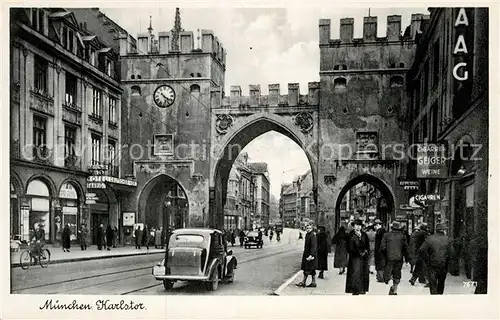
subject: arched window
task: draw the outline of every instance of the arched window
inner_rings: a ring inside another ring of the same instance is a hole
[[[390,79],[390,86],[393,87],[400,87],[404,85],[404,78],[401,76],[392,76]]]
[[[202,77],[201,73],[197,73],[197,77]]]
[[[342,65],[342,70],[347,70],[347,65]]]
[[[131,79],[135,79],[135,75],[131,75]]]
[[[23,223],[24,228],[23,233],[29,234],[29,229],[34,229],[36,224],[40,224],[42,229],[45,231],[45,240],[49,240],[51,228],[50,219],[50,203],[49,199],[50,193],[46,183],[40,180],[36,179],[29,183],[26,194],[30,200],[31,204],[29,215],[28,217],[23,219]]]
[[[340,65],[339,67],[339,65],[335,65],[334,68],[334,70],[339,70]]]
[[[141,79],[142,78],[141,75],[137,75],[137,79]]]
[[[199,93],[200,91],[200,86],[196,84],[194,84],[190,86],[190,92],[193,93]]]
[[[391,63],[390,68],[396,68],[396,64],[395,63]]]
[[[399,65],[400,68],[404,68],[405,66],[405,65],[402,61]]]
[[[346,78],[341,77],[334,79],[334,88],[338,89],[339,88],[346,88],[347,81]]]
[[[193,77],[194,77],[194,73],[190,73],[190,76]]]
[[[132,86],[131,89],[131,95],[134,96],[140,96],[141,94],[141,88],[138,86]]]

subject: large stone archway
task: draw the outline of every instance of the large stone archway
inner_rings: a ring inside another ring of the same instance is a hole
[[[304,114],[298,112],[289,114],[281,115],[274,113],[259,112],[249,115],[226,113],[221,113],[215,116],[213,125],[217,128],[212,132],[212,139],[213,143],[212,148],[213,152],[210,170],[210,197],[211,219],[210,224],[220,229],[223,224],[223,208],[226,202],[228,180],[230,171],[238,155],[246,145],[259,136],[270,131],[274,131],[282,134],[294,141],[297,145],[303,149],[309,162],[313,178],[313,187],[316,195],[317,175],[317,126],[314,125],[317,120],[316,113],[311,112],[307,113],[311,121],[310,126],[307,131],[297,125],[297,118]],[[224,117],[230,117],[231,126],[222,134],[217,122]]]
[[[179,181],[166,174],[159,174],[151,179],[146,183],[139,196],[138,205],[138,221],[145,224],[149,227],[158,228],[163,227],[164,229],[171,228],[175,229],[189,226],[189,198],[185,188]]]

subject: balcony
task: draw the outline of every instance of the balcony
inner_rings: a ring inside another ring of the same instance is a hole
[[[79,157],[75,155],[66,155],[64,161],[65,159],[64,164],[65,168],[72,170],[78,171],[82,169],[81,168],[80,157]]]
[[[54,115],[54,101],[53,97],[46,92],[42,90],[35,88],[30,88],[30,95],[29,102],[30,108],[39,112],[52,116]]]
[[[36,162],[44,164],[48,164],[52,163],[52,154],[53,156],[52,149],[51,149],[46,146],[42,145],[40,146],[33,146],[33,160]]]
[[[79,126],[81,125],[81,108],[77,105],[73,103],[69,104],[70,103],[63,103],[63,109],[62,118],[63,120]]]
[[[111,164],[107,164],[107,168],[106,175],[114,177],[119,177],[119,166],[118,166]]]
[[[118,125],[117,123],[112,121],[108,121],[108,125],[110,129],[114,130],[118,129]]]
[[[95,123],[99,125],[101,125],[103,124],[103,120],[102,116],[98,114],[93,113],[88,115],[89,119],[90,120]]]

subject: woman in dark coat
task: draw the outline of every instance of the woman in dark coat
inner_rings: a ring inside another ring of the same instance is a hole
[[[107,250],[110,251],[112,246],[113,246],[113,242],[114,234],[112,227],[109,225],[108,224],[106,231],[106,240]]]
[[[333,238],[331,243],[335,245],[334,262],[334,268],[339,268],[340,270],[339,274],[345,273],[345,268],[347,267],[348,259],[347,242],[348,238],[348,234],[347,234],[344,226],[341,226]]]
[[[141,244],[143,236],[142,230],[141,230],[140,226],[137,226],[136,230],[134,232],[135,237],[135,241],[136,249],[140,249],[141,248]]]
[[[318,278],[323,279],[324,277],[324,271],[328,271],[328,242],[327,235],[325,231],[325,227],[319,227],[319,231],[317,235],[317,249],[318,263],[318,267],[319,273]]]
[[[369,256],[369,240],[367,234],[361,230],[363,223],[360,219],[357,219],[353,222],[354,226],[354,230],[349,235],[348,245],[347,246],[349,254],[349,258],[347,270],[346,287],[345,292],[355,295],[364,294],[369,291],[369,266],[368,262]]]
[[[307,233],[306,234],[304,245],[304,249],[301,264],[301,270],[303,270],[303,281],[295,285],[302,287],[306,287],[307,277],[311,274],[312,282],[307,287],[316,287],[315,278],[317,266],[317,239],[316,235],[313,231],[312,225],[308,225],[306,229]]]
[[[70,252],[70,239],[71,231],[69,225],[67,223],[62,232],[62,243],[63,251],[66,252]]]

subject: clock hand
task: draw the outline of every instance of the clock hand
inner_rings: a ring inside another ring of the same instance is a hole
[[[161,92],[161,94],[164,98],[168,100],[168,97],[166,96]]]

